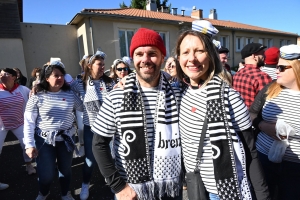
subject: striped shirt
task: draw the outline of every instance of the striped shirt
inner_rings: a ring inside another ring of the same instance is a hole
[[[263,120],[272,122],[276,122],[278,119],[282,119],[292,127],[293,127],[297,135],[291,136],[289,138],[289,145],[286,150],[283,160],[300,163],[300,91],[295,91],[288,89],[283,89],[279,95],[271,100],[267,100],[264,105],[262,114]],[[269,136],[263,132],[259,132],[256,143],[257,149],[260,152],[266,155],[268,155],[269,150],[271,147],[274,140]]]
[[[180,125],[180,131],[182,143],[182,147],[184,162],[185,167],[187,172],[193,172],[195,168],[197,163],[196,158],[198,153],[199,143],[205,115],[207,110],[206,106],[207,96],[207,90],[203,88],[195,90],[189,88],[183,94],[180,109],[180,115],[179,119]],[[240,96],[236,91],[228,87],[229,93],[229,100],[228,105],[230,105],[229,110],[231,116],[231,120],[235,131],[241,131],[246,129],[251,126],[251,121],[247,109]],[[211,143],[209,137],[209,129],[206,133],[203,146],[203,151],[201,159],[200,168],[200,173],[207,191],[211,193],[217,194],[217,189],[215,180],[213,163],[212,154],[212,150]]]
[[[80,78],[71,83],[71,88],[81,99],[83,101],[86,94],[85,86]],[[97,114],[97,112],[87,112],[87,110],[85,106],[84,105],[83,116],[83,124],[89,126],[91,126],[94,122],[96,118]],[[100,80],[93,80],[94,83],[96,88],[100,88]],[[113,83],[106,87],[107,92],[111,91],[113,89],[114,83],[113,81]],[[100,96],[100,101],[104,101],[104,97]]]
[[[277,79],[276,69],[275,66],[271,65],[272,66],[266,65],[260,68],[261,70],[262,71],[269,75],[272,79],[273,80]]]
[[[23,86],[18,86],[14,91],[10,92],[6,90],[2,89],[0,89],[0,116],[2,120],[4,127],[5,130],[10,130],[15,129],[24,124],[24,109],[26,104],[26,100],[24,98],[22,94],[22,92],[28,97],[30,92],[28,88]]]
[[[121,136],[121,130],[120,115],[121,105],[123,100],[124,94],[123,96],[124,90],[120,89],[115,89],[108,94],[106,99],[102,105],[101,109],[94,124],[93,125],[91,130],[95,133],[105,137],[114,137],[114,144],[113,146],[116,158],[116,162],[115,163],[122,177],[126,180],[126,174],[122,164],[122,160],[124,160],[124,157],[120,155],[122,154],[124,149],[120,146]],[[149,150],[149,155],[151,155],[151,170],[153,171],[152,167],[153,165],[153,160],[154,138],[155,140],[154,131],[154,121],[156,105],[157,94],[158,94],[157,88],[146,88],[142,87],[142,91],[141,92],[145,109],[147,129]]]
[[[61,91],[57,92],[40,92],[35,95],[31,96],[27,103],[25,112],[24,117],[24,141],[26,148],[34,146],[34,139],[35,127],[39,128],[43,131],[66,130],[70,129],[73,125],[74,119],[73,109],[82,110],[82,102],[79,98],[74,92],[70,91]],[[60,141],[64,140],[59,136],[56,141]]]

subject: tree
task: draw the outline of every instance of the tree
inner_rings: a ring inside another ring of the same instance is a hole
[[[146,9],[146,5],[147,1],[145,0],[131,0],[131,3],[130,8],[145,9]]]
[[[126,4],[124,2],[123,0],[123,2],[119,4],[120,8],[128,8]]]
[[[148,0],[131,0],[130,6],[129,7],[131,8],[142,9],[146,9],[147,1]],[[156,4],[158,9],[159,9],[162,7],[160,6],[169,7],[169,11],[171,7],[171,4],[167,5],[168,0],[162,0],[162,3],[161,0],[156,0]],[[128,6],[124,3],[124,0],[123,2],[119,4],[120,8],[128,8]]]

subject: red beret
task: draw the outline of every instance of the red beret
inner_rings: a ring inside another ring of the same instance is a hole
[[[279,58],[279,49],[276,47],[272,47],[268,49],[265,52],[265,64],[270,65],[277,65]]]
[[[161,37],[158,33],[152,30],[144,28],[140,28],[134,35],[132,38],[130,48],[130,57],[133,57],[133,53],[136,48],[144,46],[154,46],[158,48],[165,57],[166,55],[166,49],[164,43],[164,42]]]

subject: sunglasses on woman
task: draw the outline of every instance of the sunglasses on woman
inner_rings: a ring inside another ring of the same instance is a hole
[[[124,71],[122,70],[127,71],[128,71],[128,67],[123,67],[125,68],[116,68],[117,71]]]
[[[5,76],[6,77],[11,76],[11,74],[6,72],[2,73],[0,73],[0,77]]]
[[[277,65],[276,68],[279,72],[283,72],[287,69],[293,68],[291,67],[293,66],[281,65]]]

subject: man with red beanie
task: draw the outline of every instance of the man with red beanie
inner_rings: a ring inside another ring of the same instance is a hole
[[[118,200],[130,200],[134,199],[147,200],[160,199],[167,200],[171,199],[182,200],[182,186],[180,177],[181,171],[181,143],[179,134],[178,115],[178,103],[180,99],[180,93],[177,88],[172,88],[164,74],[160,70],[166,55],[166,49],[163,41],[159,34],[152,30],[144,28],[140,28],[132,38],[130,48],[130,56],[132,57],[136,72],[129,75],[124,84],[124,89],[116,89],[110,92],[102,105],[92,129],[95,134],[93,140],[93,152],[99,168],[107,183],[115,194]],[[110,145],[111,139],[113,142],[112,152],[115,156],[115,160],[112,159]]]
[[[261,67],[261,71],[262,71],[268,74],[272,79],[272,80],[277,79],[276,68],[279,58],[279,48],[275,47],[271,47],[265,51],[265,66]]]

